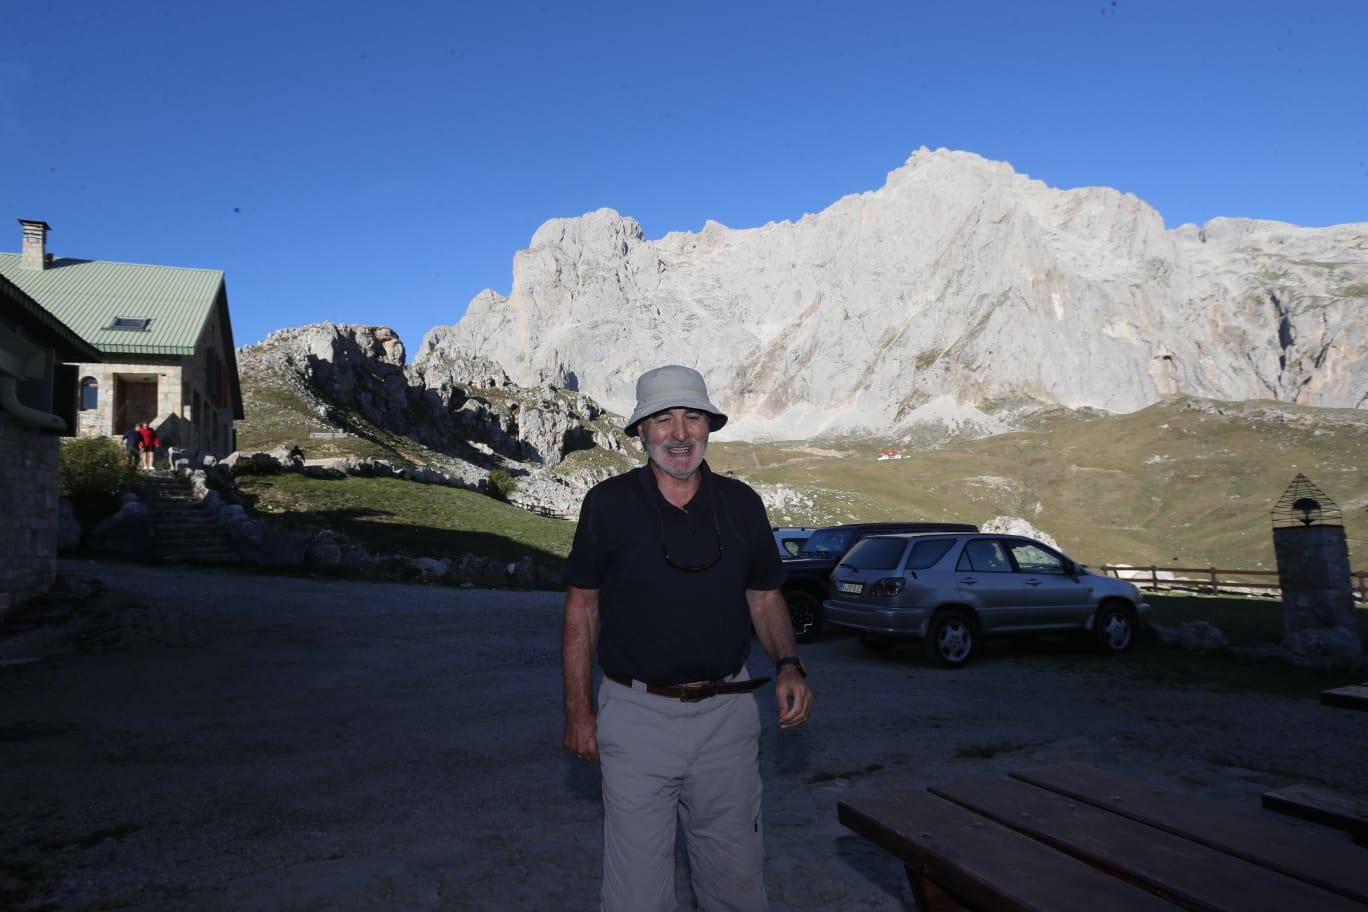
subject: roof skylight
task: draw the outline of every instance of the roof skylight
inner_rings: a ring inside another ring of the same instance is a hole
[[[145,331],[150,328],[151,318],[141,318],[115,317],[108,329],[118,330]]]

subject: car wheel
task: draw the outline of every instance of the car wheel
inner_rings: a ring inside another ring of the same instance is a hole
[[[801,643],[812,641],[820,635],[823,625],[823,621],[820,603],[812,596],[802,591],[788,591],[783,593],[786,601],[796,641]]]
[[[891,650],[895,644],[895,640],[891,637],[874,633],[869,631],[862,631],[859,638],[861,645],[870,650],[876,652],[886,652]]]
[[[967,613],[956,610],[949,610],[936,615],[931,622],[926,641],[928,656],[936,663],[948,668],[959,668],[967,664],[973,653],[976,635],[972,620]]]
[[[1120,654],[1130,649],[1134,642],[1136,625],[1133,613],[1129,607],[1110,602],[1102,604],[1097,613],[1093,631],[1095,642],[1105,653]]]

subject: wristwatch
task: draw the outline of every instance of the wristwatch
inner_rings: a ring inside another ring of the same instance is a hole
[[[777,659],[775,663],[776,672],[786,665],[794,665],[802,677],[806,678],[807,672],[805,667],[799,657],[794,654],[789,656],[783,656]]]

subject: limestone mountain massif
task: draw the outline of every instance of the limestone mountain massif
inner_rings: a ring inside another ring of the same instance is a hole
[[[455,326],[434,328],[423,341],[409,374],[438,391],[446,366],[477,356],[499,365],[517,385],[581,391],[615,412],[630,412],[638,372],[671,360],[699,367],[732,422],[723,433],[735,438],[801,438],[858,430],[881,432],[926,422],[978,434],[1008,429],[1016,414],[1052,405],[1130,413],[1175,393],[1231,401],[1266,399],[1329,407],[1364,407],[1368,396],[1368,223],[1319,228],[1227,218],[1167,230],[1159,213],[1134,196],[1103,187],[1060,190],[970,153],[921,149],[878,190],[844,197],[816,215],[739,231],[709,221],[698,233],[677,232],[647,241],[638,222],[608,209],[545,223],[515,259],[510,295],[482,292]]]

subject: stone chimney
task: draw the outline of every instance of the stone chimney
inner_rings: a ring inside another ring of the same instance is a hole
[[[46,250],[46,237],[50,227],[46,222],[22,219],[18,219],[22,229],[22,243],[20,267],[24,269],[43,270],[46,266],[47,257]]]

